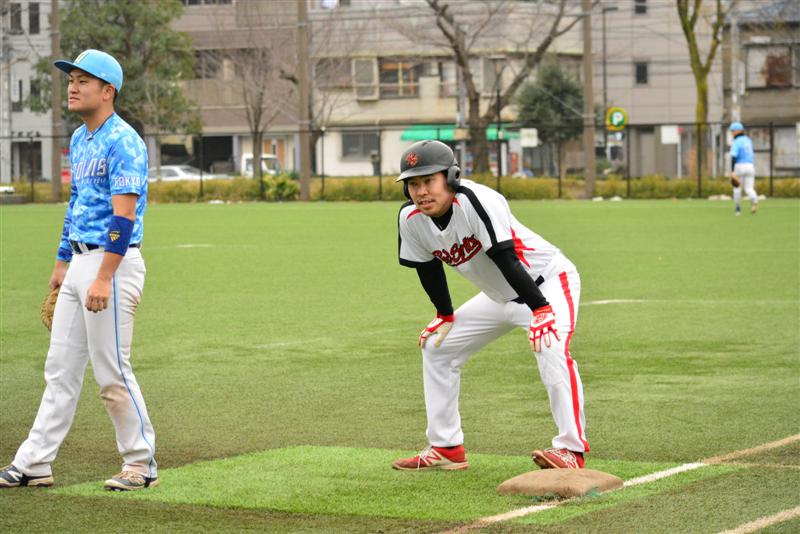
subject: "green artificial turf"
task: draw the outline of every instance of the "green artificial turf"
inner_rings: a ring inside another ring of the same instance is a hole
[[[396,205],[387,203],[281,204],[153,205],[148,208],[143,252],[148,270],[144,299],[137,313],[132,363],[157,432],[158,462],[165,474],[197,462],[299,446],[408,450],[425,446],[425,419],[417,336],[434,312],[413,271],[397,265]],[[798,433],[800,418],[800,201],[769,199],[756,216],[733,217],[731,203],[703,201],[511,202],[516,218],[559,246],[577,264],[582,280],[581,305],[571,348],[584,381],[590,461],[679,464],[750,447]],[[38,318],[59,238],[64,206],[0,206],[0,459],[10,460],[31,426],[43,391],[43,365],[49,339]],[[468,363],[462,373],[461,411],[469,455],[523,458],[531,449],[547,446],[555,431],[545,393],[522,330],[491,343]],[[120,469],[114,434],[89,370],[73,428],[52,468],[59,488],[86,482],[97,484]],[[14,490],[0,493],[0,525],[22,525],[11,517],[26,517],[28,529],[56,530],[83,520],[90,530],[99,528],[108,500]],[[248,512],[141,502],[133,509],[126,500],[119,513],[144,529],[167,530],[166,515],[174,529],[218,528],[226,520],[238,529]],[[345,521],[339,516],[269,512],[255,523],[272,530],[333,529],[435,529],[442,525],[377,517]],[[475,289],[450,271],[448,283],[457,306],[475,293]],[[657,520],[663,494],[657,494],[639,524]],[[686,503],[694,514],[709,509],[700,498]],[[750,498],[766,509],[771,501],[754,490]],[[609,299],[641,302],[591,304]],[[436,477],[420,493],[434,491]],[[740,460],[764,464],[758,457]]]
[[[176,504],[189,504],[231,508],[263,509],[310,514],[348,515],[450,521],[467,520],[500,513],[530,504],[532,500],[526,497],[508,497],[496,493],[495,488],[505,480],[536,468],[528,457],[473,454],[469,456],[470,469],[458,472],[404,472],[390,469],[391,461],[399,457],[413,455],[412,451],[300,446],[254,453],[223,459],[192,464],[162,472],[159,477],[161,485],[153,490],[122,495],[106,492],[96,481],[55,490],[59,494],[77,496],[104,496],[116,499],[125,498]],[[629,478],[671,467],[663,464],[597,461],[589,466]]]

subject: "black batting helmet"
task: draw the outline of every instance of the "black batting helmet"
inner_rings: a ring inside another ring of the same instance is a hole
[[[453,150],[445,144],[436,140],[424,140],[413,144],[401,155],[401,173],[395,182],[404,181],[404,193],[408,197],[406,180],[413,177],[430,175],[439,172],[444,172],[448,185],[454,188],[458,187],[460,180],[460,171]]]

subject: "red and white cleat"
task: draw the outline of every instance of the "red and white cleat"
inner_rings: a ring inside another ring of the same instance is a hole
[[[579,452],[573,452],[563,448],[561,449],[550,448],[542,450],[537,450],[533,451],[532,456],[533,461],[542,469],[584,469],[584,461],[583,454]]]
[[[461,470],[469,468],[466,459],[466,452],[463,445],[448,448],[429,446],[412,458],[399,459],[392,463],[392,468],[399,470]]]

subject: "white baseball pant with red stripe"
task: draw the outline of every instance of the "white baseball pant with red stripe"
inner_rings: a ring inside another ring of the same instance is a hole
[[[428,424],[427,435],[431,445],[445,447],[463,444],[464,439],[458,405],[461,367],[483,346],[516,328],[523,328],[525,332],[520,334],[520,350],[530,350],[526,335],[533,314],[527,305],[514,302],[496,302],[481,292],[456,310],[453,327],[439,348],[429,341],[422,350],[424,385]],[[589,452],[589,446],[586,440],[583,391],[577,364],[572,358],[569,349],[576,322],[580,295],[580,279],[574,264],[559,253],[542,273],[545,281],[539,288],[554,310],[560,341],[553,339],[550,347],[542,346],[542,351],[535,354],[542,381],[548,393],[553,418],[559,434],[552,439],[552,446],[578,452]]]

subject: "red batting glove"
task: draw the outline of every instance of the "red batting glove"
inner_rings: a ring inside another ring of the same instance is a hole
[[[529,330],[529,341],[534,352],[541,352],[541,341],[543,340],[546,347],[551,347],[551,334],[559,341],[561,340],[555,327],[555,317],[552,309],[550,305],[546,305],[534,310]]]
[[[436,348],[440,346],[451,329],[454,321],[454,315],[445,315],[437,314],[436,318],[430,322],[428,326],[422,331],[419,337],[419,344],[420,348],[424,347],[427,339],[434,333],[437,333],[436,339],[434,344]]]

